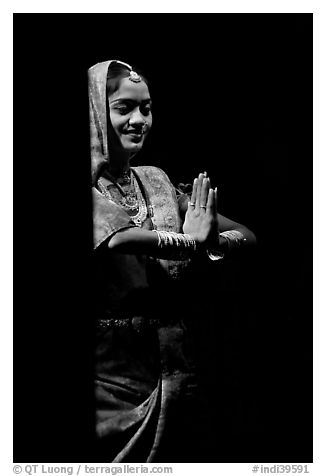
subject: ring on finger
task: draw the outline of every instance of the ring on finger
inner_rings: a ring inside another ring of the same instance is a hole
[[[206,209],[208,207],[201,205],[200,208]]]
[[[189,202],[189,204],[190,206],[195,207],[195,203],[191,202]]]

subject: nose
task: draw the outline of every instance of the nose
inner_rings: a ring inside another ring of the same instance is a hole
[[[130,125],[135,126],[142,126],[146,122],[144,117],[139,108],[136,108],[132,113],[129,120]]]

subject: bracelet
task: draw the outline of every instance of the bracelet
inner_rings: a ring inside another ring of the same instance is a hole
[[[206,251],[208,256],[210,260],[216,261],[224,258],[225,254],[217,250],[207,249]]]
[[[226,239],[228,252],[229,252],[233,249],[238,248],[240,247],[242,243],[246,241],[246,239],[242,233],[237,230],[228,230],[230,231],[225,231],[220,233],[220,236],[224,237]],[[213,249],[209,248],[208,250],[207,248],[207,254],[210,259],[216,261],[224,258],[225,254],[218,250]]]
[[[247,240],[244,236],[240,231],[236,230],[230,230],[219,233],[221,234],[219,235],[225,238],[227,243],[228,251],[230,251],[236,248],[238,248]]]
[[[190,235],[173,232],[169,232],[161,230],[152,230],[157,234],[158,238],[158,247],[161,253],[163,259],[170,259],[183,260],[187,259],[193,255],[197,248],[197,243]]]

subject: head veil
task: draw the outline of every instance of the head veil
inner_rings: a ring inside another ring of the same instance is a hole
[[[94,183],[103,164],[109,161],[108,132],[107,133],[108,125],[107,96],[106,87],[108,71],[110,64],[119,60],[111,60],[99,63],[89,68],[88,73],[89,110],[90,122],[90,137],[91,159],[92,183]],[[131,66],[126,63],[119,61],[119,63],[132,70]]]

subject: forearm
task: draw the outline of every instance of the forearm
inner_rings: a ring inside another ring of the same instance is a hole
[[[232,231],[240,232],[243,237],[243,239],[241,242],[241,248],[243,248],[248,249],[254,247],[256,244],[256,237],[254,233],[246,227],[244,226],[237,226],[231,228],[227,230],[220,231],[219,240],[219,247],[221,251],[225,253],[229,251],[229,242],[223,234],[223,232]]]
[[[172,232],[160,231],[150,231],[134,227],[119,231],[109,240],[108,247],[116,252],[126,254],[141,254],[163,259],[176,260],[182,260],[187,259],[195,253],[199,245],[190,235]]]
[[[179,247],[176,240],[166,248],[159,246],[160,240],[156,232],[142,229],[137,227],[134,227],[121,230],[111,237],[108,242],[108,247],[116,252],[126,254],[141,254],[166,259],[184,259],[192,253],[184,253],[184,247]],[[227,255],[235,249],[249,248],[255,245],[256,241],[254,233],[242,225],[232,226],[228,230],[224,230],[220,233],[218,242],[207,245],[207,249],[217,250]],[[235,231],[241,233],[242,236],[240,246],[230,246],[230,237],[226,238],[223,233],[225,231],[228,236],[228,231]],[[204,245],[197,243],[196,249],[202,249]]]
[[[153,254],[154,256],[158,249],[158,238],[157,234],[152,231],[146,230],[136,227],[127,228],[118,232],[109,239],[108,244],[109,249],[113,250],[120,253],[129,254]]]
[[[228,241],[223,235],[224,232],[235,231],[241,233],[243,239],[241,244],[241,248],[250,248],[256,245],[256,237],[254,233],[250,229],[243,225],[220,214],[217,215],[220,235],[219,240],[219,245],[222,251],[227,250],[228,246]]]

